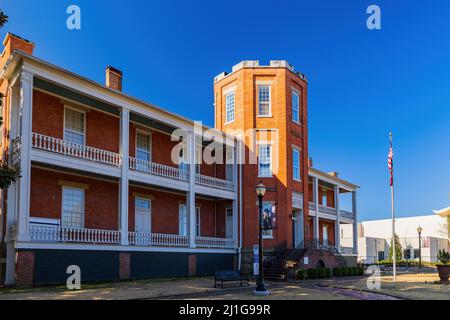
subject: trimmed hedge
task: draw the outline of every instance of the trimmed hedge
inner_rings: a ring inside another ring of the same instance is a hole
[[[364,267],[339,267],[334,269],[324,268],[319,268],[299,269],[295,271],[295,277],[297,280],[318,279],[329,278],[333,276],[337,277],[350,276],[360,276],[364,275]]]

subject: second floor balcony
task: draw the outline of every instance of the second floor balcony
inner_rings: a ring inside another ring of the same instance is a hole
[[[76,143],[62,139],[33,132],[32,135],[32,149],[70,158],[108,166],[119,168],[125,163],[121,154],[81,144]],[[189,166],[183,166],[182,168],[144,160],[133,157],[129,157],[128,161],[129,169],[133,171],[177,181],[188,182],[190,177],[189,170]],[[202,174],[195,172],[195,183],[201,186],[230,191],[234,191],[235,183],[232,181]],[[11,158],[11,162],[17,162],[20,156],[21,149],[20,142],[20,137],[16,137],[12,142],[13,151]]]

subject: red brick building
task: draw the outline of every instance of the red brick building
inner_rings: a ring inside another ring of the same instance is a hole
[[[339,246],[339,233],[336,224],[356,222],[356,196],[352,212],[343,212],[339,207],[339,193],[356,191],[356,186],[329,174],[308,167],[307,122],[307,83],[303,75],[294,73],[292,67],[283,61],[273,61],[269,67],[260,67],[254,62],[243,62],[229,75],[223,74],[215,79],[216,128],[212,129],[122,93],[122,73],[113,67],[107,67],[105,85],[97,83],[32,56],[35,44],[9,33],[4,42],[5,47],[0,62],[0,92],[4,95],[1,152],[3,161],[21,168],[21,178],[1,194],[0,223],[3,267],[7,284],[37,284],[65,282],[67,266],[80,265],[83,280],[112,280],[166,276],[178,276],[210,274],[215,270],[237,268],[249,262],[248,249],[257,242],[257,217],[254,187],[261,180],[270,188],[264,204],[275,218],[274,230],[265,233],[266,247],[292,249],[309,240],[318,239],[322,244]],[[249,129],[256,134],[251,145],[245,132]],[[256,161],[238,162],[245,157]],[[231,128],[242,132],[228,132]]]

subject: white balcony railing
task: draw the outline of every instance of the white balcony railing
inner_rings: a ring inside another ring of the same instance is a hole
[[[169,178],[179,180],[187,181],[189,176],[188,172],[178,169],[178,168],[156,163],[138,159],[130,157],[129,161],[129,165],[130,169],[147,173],[155,175]]]
[[[29,229],[30,241],[49,242],[62,242],[81,243],[104,244],[116,244],[120,243],[120,232],[115,230],[85,229],[71,228],[56,226],[46,225],[30,224]]]
[[[340,216],[345,217],[343,218],[354,219],[354,214],[352,212],[344,210],[340,210]]]
[[[233,181],[221,179],[204,175],[198,174],[196,174],[195,177],[196,183],[201,185],[222,189],[232,191],[234,190],[234,183]]]
[[[337,213],[337,212],[336,208],[334,208],[322,205],[319,205],[319,211],[324,213],[336,215]]]
[[[340,247],[340,250],[339,250],[341,254],[354,254],[355,250],[351,247]]]
[[[235,243],[234,239],[230,238],[225,238],[205,237],[201,237],[201,236],[195,238],[195,243],[197,247],[204,248],[233,248],[235,247]]]
[[[188,236],[169,234],[147,233],[139,232],[129,232],[129,245],[146,246],[155,246],[178,247],[188,247]]]
[[[33,148],[39,149],[64,155],[73,157],[92,161],[115,166],[121,166],[121,155],[116,153],[83,145],[70,142],[65,140],[36,133],[32,133],[32,144]]]

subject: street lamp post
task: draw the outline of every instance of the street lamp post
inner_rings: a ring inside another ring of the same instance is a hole
[[[423,272],[422,271],[422,267],[421,254],[421,238],[422,228],[420,225],[417,229],[418,234],[419,238],[419,273]]]
[[[259,246],[258,251],[259,249],[258,255],[259,263],[259,272],[257,282],[257,286],[254,293],[257,295],[266,295],[270,294],[266,288],[264,283],[263,266],[263,245],[262,232],[263,228],[262,213],[263,208],[262,201],[266,191],[265,185],[261,183],[255,188],[257,195],[258,199],[259,215]]]

